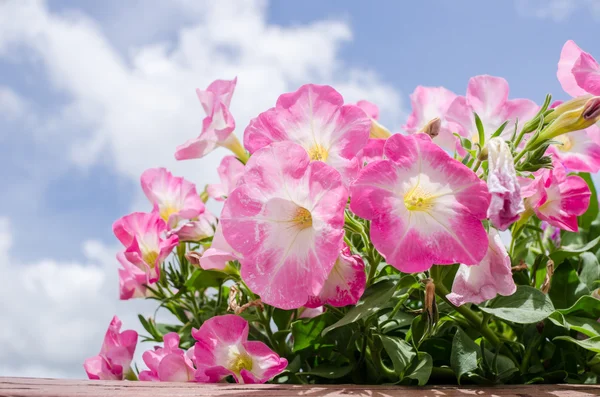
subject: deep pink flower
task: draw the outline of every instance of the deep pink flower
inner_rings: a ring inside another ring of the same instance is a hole
[[[234,250],[225,239],[223,235],[221,223],[219,223],[216,228],[210,248],[209,248],[204,252],[199,260],[201,268],[205,270],[223,270],[227,267],[228,262],[241,259],[242,255]]]
[[[573,40],[568,40],[563,47],[558,64],[557,77],[563,88],[567,93],[574,97],[590,94],[595,95],[600,95],[600,66],[590,54],[581,50]]]
[[[140,372],[139,377],[140,381],[186,382],[194,381],[194,377],[195,369],[192,362],[191,356],[192,350],[189,355],[183,350],[179,348],[179,343],[180,339],[177,333],[171,332],[163,336],[164,343],[164,347],[156,347],[152,350],[145,351],[142,357],[149,369]]]
[[[181,177],[175,177],[168,171],[164,168],[153,168],[145,171],[141,177],[141,183],[143,191],[154,207],[154,211],[158,212],[163,220],[167,223],[170,228],[174,228],[183,220],[190,220],[196,218],[205,211],[205,207],[197,192],[194,184]]]
[[[235,126],[235,122],[229,110],[231,98],[237,82],[237,77],[232,80],[216,80],[210,84],[206,90],[197,89],[196,91],[198,98],[201,103],[206,115],[203,121],[202,130],[201,134],[196,138],[192,139],[177,147],[175,155],[177,160],[183,160],[203,157],[219,146],[230,148],[235,152],[230,146],[238,144],[237,139],[233,133]]]
[[[572,232],[578,232],[577,216],[584,214],[589,205],[591,193],[587,183],[581,177],[574,175],[567,176],[564,166],[559,161],[553,160],[553,169],[541,169],[534,174],[535,180],[522,178],[522,195],[525,199],[526,211],[533,211],[539,219],[547,222],[551,225]]]
[[[194,352],[194,362],[197,368],[196,375],[196,380],[202,382],[218,382],[228,376],[232,376],[237,383],[264,383],[280,373],[287,367],[287,360],[280,357],[261,341],[248,341],[249,326],[247,321],[241,317],[229,314],[213,317],[204,322],[199,330],[192,329],[192,335],[197,341]]]
[[[508,82],[503,78],[484,75],[473,77],[469,80],[466,96],[456,98],[449,107],[446,115],[449,121],[453,121],[461,127],[459,133],[475,142],[479,141],[477,128],[475,122],[474,112],[478,114],[483,124],[486,139],[490,138],[505,121],[509,121],[500,137],[508,140],[513,132],[516,120],[519,120],[518,132],[525,122],[534,117],[539,108],[533,101],[526,99],[518,99],[508,100],[509,90]]]
[[[141,268],[128,261],[123,252],[117,253],[117,259],[121,265],[118,271],[119,277],[119,283],[120,299],[123,300],[146,297],[151,295],[151,291],[146,287],[156,282],[158,278],[158,272],[154,269],[149,268],[145,266]]]
[[[418,86],[410,96],[412,108],[412,112],[409,116],[406,123],[403,127],[405,131],[411,134],[422,132],[431,121],[437,118],[440,119],[441,127],[438,136],[432,140],[446,151],[453,152],[457,149],[457,138],[452,134],[459,132],[459,127],[455,125],[446,118],[447,111],[457,95],[443,87],[430,87]]]
[[[374,161],[383,159],[383,150],[387,139],[369,138],[367,145],[363,149],[360,156],[362,165],[363,166]]]
[[[121,380],[131,371],[130,366],[136,346],[138,335],[136,331],[132,330],[120,331],[122,324],[118,317],[114,316],[105,335],[103,343],[99,355],[86,359],[84,363],[84,368],[89,378],[93,380]]]
[[[322,161],[338,170],[346,182],[352,181],[360,167],[360,160],[357,156],[367,142],[372,122],[362,109],[355,105],[344,105],[342,96],[331,87],[308,84],[301,87],[295,92],[280,95],[275,107],[264,112],[250,122],[244,133],[244,145],[251,154],[274,142],[287,141],[299,144],[308,154],[311,160]]]
[[[513,223],[518,220],[521,213],[525,210],[518,180],[511,151],[505,141],[501,138],[496,137],[491,139],[487,144],[488,152],[488,176],[487,181],[488,189],[491,195],[491,201],[488,210],[488,216],[493,225],[500,230],[505,230]]]
[[[297,308],[304,305],[310,295],[317,295],[321,290],[337,258],[343,240],[344,210],[348,195],[339,173],[332,167],[320,161],[311,161],[305,149],[291,142],[278,142],[255,152],[246,166],[246,171],[237,187],[230,195],[225,203],[221,218],[223,234],[231,247],[243,255],[241,273],[243,279],[252,291],[260,295],[264,302],[279,308],[288,309]]]
[[[305,306],[311,308],[315,308],[327,304],[333,306],[339,307],[356,304],[365,290],[366,282],[365,266],[361,256],[352,254],[348,246],[345,243],[320,293],[316,296],[311,296]]]
[[[225,197],[235,188],[238,181],[244,172],[244,165],[234,156],[225,156],[222,160],[218,168],[218,172],[221,182],[220,184],[210,184],[207,188],[207,192],[209,196],[218,201],[225,201]]]
[[[553,138],[553,140],[561,142],[559,144],[551,145],[547,151],[561,162],[564,166],[573,171],[595,173],[600,171],[600,129],[596,124],[586,129],[570,132]]]
[[[484,257],[487,245],[487,234],[480,220],[487,218],[490,196],[486,184],[472,171],[461,163],[453,159],[442,149],[433,143],[427,134],[418,134],[407,136],[396,134],[389,138],[384,149],[387,160],[380,160],[366,166],[351,187],[351,210],[359,216],[371,221],[371,239],[374,245],[390,264],[404,272],[418,272],[426,270],[434,264],[449,264],[456,263],[477,264]]]
[[[460,306],[466,303],[472,303],[479,304],[493,298],[498,294],[505,296],[511,296],[516,290],[516,286],[512,276],[511,264],[511,260],[502,241],[498,232],[494,229],[490,227],[489,236],[489,244],[487,252],[482,261],[478,264],[469,266],[461,264],[455,277],[452,288],[452,293],[447,295],[448,300],[455,306]]]
[[[176,234],[180,241],[198,242],[199,241],[207,238],[213,236],[217,221],[216,217],[208,211],[204,211],[197,219],[191,221],[183,222],[175,229],[172,229],[167,235]]]

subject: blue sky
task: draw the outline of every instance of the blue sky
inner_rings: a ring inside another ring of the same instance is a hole
[[[397,131],[410,110],[409,95],[417,85],[441,85],[463,95],[469,78],[480,73],[502,76],[510,82],[511,97],[528,97],[540,103],[547,92],[566,99],[556,79],[556,66],[563,43],[572,38],[584,49],[600,58],[600,45],[594,34],[600,21],[600,7],[593,0],[451,1],[287,1],[209,2],[182,0],[170,2],[148,1],[75,1],[23,2],[12,0],[0,3],[0,161],[3,188],[0,197],[0,270],[13,284],[23,283],[26,271],[54,269],[24,301],[23,311],[45,299],[44,291],[51,291],[53,277],[78,274],[101,269],[102,282],[96,295],[89,295],[89,303],[116,298],[116,243],[111,230],[112,221],[133,210],[149,210],[139,188],[138,175],[148,167],[165,166],[201,185],[216,182],[215,168],[224,151],[197,162],[174,163],[173,148],[199,132],[202,114],[193,89],[206,86],[212,79],[240,77],[232,108],[241,133],[248,119],[273,104],[278,94],[308,82],[328,83],[339,89],[349,100],[368,99],[380,104],[384,123]],[[129,316],[132,307],[113,302],[96,319],[82,314],[83,306],[56,309],[103,331],[114,309]],[[79,351],[74,352],[55,373],[42,364],[30,373],[81,377]],[[0,375],[16,372],[20,361],[12,364],[0,351]],[[16,312],[0,312],[0,320],[17,323]],[[100,335],[96,331],[80,342],[84,347]],[[26,362],[27,353],[12,352]],[[0,346],[6,342],[0,334]],[[82,282],[74,276],[72,283]]]

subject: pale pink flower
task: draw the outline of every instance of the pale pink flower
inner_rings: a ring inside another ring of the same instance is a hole
[[[141,177],[141,186],[146,196],[154,206],[154,211],[158,212],[162,218],[170,228],[174,228],[183,220],[189,220],[197,217],[205,211],[205,206],[198,194],[195,185],[181,177],[175,177],[168,171],[164,168],[153,168],[145,171]]]
[[[339,307],[357,304],[365,289],[366,283],[365,265],[360,255],[353,255],[348,247],[345,243],[320,293],[316,296],[311,296],[305,306],[311,308],[315,308],[326,304]]]
[[[215,233],[210,247],[204,252],[199,260],[201,268],[205,270],[224,270],[229,262],[242,259],[242,255],[234,250],[225,239],[223,235],[221,222],[216,227]]]
[[[231,98],[237,82],[237,77],[232,80],[216,80],[210,84],[206,90],[196,89],[197,96],[203,107],[206,115],[203,121],[202,130],[201,134],[196,138],[189,140],[182,145],[178,146],[175,154],[176,160],[182,160],[199,158],[203,157],[214,150],[217,146],[227,147],[231,149],[230,145],[235,145],[237,141],[233,132],[235,128],[235,121],[229,110]]]
[[[221,181],[221,184],[210,184],[207,188],[207,192],[209,196],[218,201],[225,201],[225,199],[236,186],[239,179],[244,172],[244,165],[234,156],[225,156],[222,160],[217,170]]]
[[[177,333],[171,332],[163,336],[164,343],[164,347],[156,347],[152,350],[145,351],[142,357],[149,370],[140,371],[139,378],[142,381],[182,382],[194,381],[194,377],[195,369],[191,357],[191,349],[188,355],[185,350],[179,349],[179,343],[180,339]]]
[[[86,359],[84,363],[84,368],[89,378],[93,380],[121,380],[131,371],[130,366],[136,347],[138,335],[136,331],[132,330],[127,330],[120,332],[122,324],[118,317],[114,316],[105,335],[104,340],[99,355]]]
[[[264,112],[250,122],[244,133],[244,145],[251,154],[274,142],[287,141],[296,143],[303,147],[311,159],[324,162],[339,171],[347,183],[353,179],[360,168],[360,160],[357,156],[367,142],[371,127],[371,120],[362,109],[355,105],[344,105],[342,96],[331,87],[310,84],[300,87],[296,92],[280,95],[275,107]]]
[[[126,300],[134,298],[143,298],[151,295],[151,291],[146,286],[156,283],[158,276],[158,271],[145,266],[141,268],[132,263],[126,258],[124,252],[117,253],[117,259],[121,265],[118,271],[119,277],[119,282],[120,300]]]
[[[509,84],[504,78],[483,75],[470,78],[468,85],[466,96],[457,97],[450,106],[446,114],[448,120],[454,122],[460,127],[458,133],[474,142],[479,142],[478,132],[475,121],[474,112],[480,117],[484,130],[486,139],[490,138],[505,121],[509,121],[500,136],[508,140],[515,130],[515,123],[518,118],[518,132],[525,123],[534,117],[539,110],[539,106],[529,99],[508,99],[509,93]]]
[[[595,95],[600,95],[600,66],[590,54],[581,50],[573,40],[568,40],[563,47],[558,64],[557,77],[563,88],[571,96],[576,97],[590,94]]]
[[[432,141],[437,144],[445,150],[453,153],[457,147],[457,139],[452,133],[458,133],[459,127],[455,125],[446,118],[447,111],[457,95],[443,87],[430,87],[418,86],[410,96],[411,100],[412,112],[409,116],[406,123],[402,128],[408,133],[413,134],[423,132],[429,123],[436,118],[440,120],[441,126],[439,133]]]
[[[525,210],[518,180],[511,151],[507,144],[502,138],[497,137],[492,139],[487,143],[488,155],[488,176],[487,181],[488,189],[491,195],[491,201],[488,210],[488,216],[493,225],[500,230],[505,230],[513,223],[519,219],[520,214]]]
[[[535,212],[539,219],[547,222],[551,225],[572,232],[578,232],[577,216],[584,214],[589,205],[591,193],[587,183],[581,177],[574,175],[568,176],[564,167],[559,161],[553,160],[553,169],[542,169],[534,173],[535,180],[522,178],[522,195],[525,199],[526,210]]]
[[[364,100],[361,100],[356,103],[356,106],[360,107],[371,119],[378,120],[379,116],[379,110],[378,106],[368,101]]]
[[[164,220],[160,218],[157,212],[148,213],[136,212],[125,216],[116,221],[113,225],[113,231],[115,235],[126,248],[124,254],[128,261],[134,264],[138,267],[153,274],[151,280],[155,282],[158,278],[159,268],[162,263],[178,243],[178,238],[175,234],[166,238],[167,226]]]
[[[248,341],[248,333],[249,329],[248,322],[240,316],[228,314],[213,317],[205,321],[198,330],[192,329],[192,335],[197,341],[194,350],[194,362],[197,368],[196,375],[196,380],[202,382],[219,382],[231,374],[237,383],[264,383],[282,372],[287,366],[287,360],[280,357],[265,344],[258,341]]]
[[[252,291],[260,295],[264,302],[279,308],[288,309],[297,308],[304,305],[310,295],[317,295],[321,290],[337,258],[343,240],[344,210],[348,195],[339,173],[332,167],[320,161],[311,161],[305,149],[291,142],[278,142],[255,152],[246,166],[246,172],[225,203],[221,218],[224,237],[231,246],[243,255],[241,273],[243,279]]]
[[[217,224],[217,220],[215,216],[208,211],[204,211],[199,217],[194,220],[183,222],[175,229],[170,230],[167,235],[176,234],[180,241],[196,242],[210,237],[214,235],[215,228]]]
[[[456,263],[477,264],[484,257],[487,245],[487,234],[481,222],[486,216],[491,197],[485,183],[471,170],[451,157],[425,134],[406,135],[396,134],[389,138],[384,149],[386,160],[377,161],[366,166],[351,187],[351,210],[359,216],[371,221],[370,236],[375,247],[385,258],[388,263],[404,272],[418,272],[426,270],[434,264],[449,264]]]
[[[472,303],[479,304],[493,298],[497,295],[509,296],[516,292],[516,286],[512,276],[511,263],[511,259],[507,252],[498,232],[494,229],[490,227],[489,236],[489,245],[485,256],[479,264],[469,266],[462,264],[460,265],[454,280],[451,293],[447,295],[447,299],[455,306],[460,306],[466,303]]]
[[[305,307],[299,308],[299,314],[298,318],[300,319],[305,318],[313,318],[320,315],[324,313],[324,309],[322,305],[318,307],[314,308]]]

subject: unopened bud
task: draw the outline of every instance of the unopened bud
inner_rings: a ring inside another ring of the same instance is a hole
[[[390,131],[376,120],[375,119],[371,119],[372,123],[369,137],[371,138],[386,139],[392,135]]]
[[[594,97],[585,103],[583,114],[583,118],[587,120],[593,120],[595,123],[600,117],[600,97]]]
[[[190,264],[196,267],[200,267],[200,260],[202,256],[202,253],[197,251],[190,251],[185,254],[186,259],[188,260]]]
[[[546,294],[550,291],[551,280],[554,273],[554,262],[550,259],[547,263],[546,270],[546,275],[540,289],[544,294]]]
[[[423,127],[422,132],[428,135],[432,138],[434,138],[439,135],[439,134],[441,127],[441,119],[436,117],[430,121]]]
[[[540,135],[537,141],[542,141],[549,140],[566,133],[579,130],[585,129],[593,125],[600,120],[600,97],[583,96],[574,99],[558,106],[555,110],[546,117],[546,121],[552,122]]]

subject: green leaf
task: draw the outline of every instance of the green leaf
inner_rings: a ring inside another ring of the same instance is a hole
[[[351,365],[343,366],[339,366],[331,364],[323,364],[309,371],[301,372],[296,373],[297,376],[308,376],[312,375],[317,376],[328,379],[336,379],[341,378],[347,375],[351,372],[353,367]]]
[[[491,138],[497,137],[501,135],[509,121],[510,120],[506,120],[492,135]]]
[[[205,289],[209,287],[213,287],[218,288],[222,283],[226,276],[226,274],[221,272],[208,270],[202,270],[196,269],[190,278],[186,281],[185,286],[192,291]]]
[[[554,338],[554,340],[561,340],[576,344],[581,347],[596,353],[600,353],[600,336],[595,337],[582,340],[578,340],[568,336],[559,336]]]
[[[481,120],[477,113],[474,113],[474,115],[476,126],[478,133],[478,141],[479,145],[483,148],[485,144],[485,134],[483,125]]]
[[[557,266],[563,262],[567,258],[574,256],[581,253],[593,250],[600,242],[600,235],[593,240],[582,246],[576,245],[570,245],[561,247],[561,249],[554,252],[549,256],[554,262]]]
[[[431,338],[425,339],[419,347],[419,351],[429,353],[432,357],[436,366],[446,365],[450,365],[450,360],[452,348],[452,342],[448,340],[434,337],[435,338]]]
[[[467,138],[463,137],[463,136],[456,133],[453,133],[459,140],[462,147],[468,151],[471,150],[472,146],[472,145],[471,141]]]
[[[579,176],[585,180],[589,187],[591,192],[590,203],[588,208],[586,212],[578,218],[578,222],[581,227],[585,229],[589,229],[592,223],[598,215],[599,211],[599,207],[598,198],[594,183],[592,178],[589,173],[579,173]]]
[[[581,296],[589,294],[589,290],[586,285],[581,282],[577,273],[569,261],[564,261],[556,270],[552,277],[549,295],[555,308],[562,309],[572,306]]]
[[[408,366],[416,355],[411,345],[399,338],[380,335],[381,341],[385,350],[392,361],[396,373],[401,378],[403,377],[404,371]]]
[[[324,313],[310,319],[301,319],[293,322],[291,328],[293,339],[293,353],[310,347],[318,348],[319,342],[322,337],[321,334],[326,326],[330,324],[330,317],[329,313]]]
[[[554,306],[548,297],[540,291],[531,287],[522,285],[517,287],[517,291],[512,296],[501,296],[493,300],[490,306],[486,307],[479,306],[480,310],[498,317],[504,320],[522,324],[536,323],[545,319],[554,311]]]
[[[581,333],[589,337],[593,337],[600,336],[600,323],[595,319],[586,318],[574,316],[565,316],[558,312],[554,312],[549,318],[553,323],[564,328],[568,330],[573,330]]]
[[[286,310],[275,308],[273,311],[272,318],[276,325],[279,330],[285,330],[288,326],[291,318],[295,311],[293,310]]]
[[[395,291],[396,285],[394,281],[390,280],[384,280],[386,281],[379,282],[369,287],[365,292],[357,304],[348,311],[345,316],[335,323],[323,330],[323,335],[324,335],[336,328],[353,323],[361,319],[369,316],[384,308],[388,307],[392,305],[391,298]]]
[[[574,305],[566,309],[560,309],[556,311],[564,315],[571,315],[580,317],[584,317],[594,319],[600,318],[600,300],[597,299],[591,296],[582,296]]]
[[[589,252],[585,252],[580,255],[581,267],[581,271],[579,277],[581,281],[591,290],[595,289],[596,285],[600,280],[600,264],[597,257],[593,253]]]
[[[433,367],[433,360],[431,356],[427,353],[419,352],[418,357],[416,361],[416,365],[413,364],[406,372],[405,378],[408,378],[417,380],[419,386],[424,386],[430,378]]]
[[[387,314],[380,317],[379,319],[381,327],[381,332],[385,334],[389,333],[398,329],[410,326],[415,316],[406,312],[402,311],[398,311],[392,319],[388,319]]]
[[[475,371],[478,367],[478,358],[479,346],[461,329],[457,327],[453,340],[453,346],[451,356],[451,367],[457,375],[457,379],[460,384],[461,375]]]

